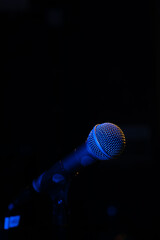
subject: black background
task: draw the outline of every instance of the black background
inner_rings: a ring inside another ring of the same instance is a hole
[[[0,133],[0,149],[1,165],[0,169],[1,219],[5,216],[7,206],[13,197],[43,171],[60,159],[64,157],[85,141],[91,129],[96,123],[112,122],[120,126],[126,135],[127,145],[125,152],[120,158],[114,161],[98,163],[81,172],[79,176],[72,181],[69,192],[69,206],[71,213],[69,223],[69,238],[85,239],[153,239],[157,232],[158,203],[157,196],[158,181],[156,155],[158,133],[157,106],[155,71],[155,41],[154,2],[130,1],[123,2],[119,1],[90,3],[86,2],[67,3],[47,1],[29,1],[25,9],[11,8],[1,4],[0,20],[1,38],[1,45],[0,106],[1,112]],[[17,228],[9,236],[30,239],[44,234],[49,240],[50,227],[50,200],[46,197],[42,196],[37,203],[27,206],[23,210],[24,224],[21,230]],[[118,209],[115,217],[107,216],[107,207],[112,205]],[[76,235],[72,232],[74,228]]]

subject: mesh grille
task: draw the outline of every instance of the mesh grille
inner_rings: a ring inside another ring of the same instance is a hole
[[[87,146],[92,155],[97,158],[101,160],[105,160],[116,157],[117,156],[122,152],[125,146],[125,137],[123,132],[119,127],[114,124],[110,123],[104,123],[95,126],[90,133],[87,140]]]

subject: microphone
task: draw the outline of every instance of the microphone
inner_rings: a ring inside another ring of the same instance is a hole
[[[125,147],[126,143],[125,136],[122,130],[116,125],[112,123],[105,123],[101,124],[97,124],[91,131],[85,143],[74,151],[73,153],[66,158],[60,161],[54,165],[47,171],[41,174],[37,179],[33,180],[32,185],[35,191],[39,192],[43,192],[51,187],[55,183],[59,183],[63,182],[65,178],[64,176],[69,174],[82,167],[88,166],[97,160],[109,160],[118,157],[123,151]]]
[[[78,170],[82,167],[85,167],[93,163],[98,160],[108,160],[116,158],[122,153],[125,147],[126,143],[125,136],[122,130],[116,125],[112,123],[101,123],[103,124],[98,124],[94,126],[94,127],[89,134],[86,142],[76,149],[67,157],[61,160],[56,163],[48,170],[42,173],[38,178],[33,180],[31,189],[29,188],[25,189],[25,194],[22,193],[20,198],[19,196],[8,208],[13,209],[17,205],[22,204],[23,200],[27,201],[27,195],[31,197],[31,193],[36,192],[41,193],[49,191],[51,189],[61,186],[66,181],[66,177]]]

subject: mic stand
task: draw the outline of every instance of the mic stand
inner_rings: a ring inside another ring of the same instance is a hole
[[[67,180],[65,179],[59,188],[58,191],[54,189],[51,189],[48,193],[51,200],[52,214],[52,221],[51,225],[53,226],[52,237],[53,239],[62,240],[66,240],[67,238],[67,232],[68,216],[69,212],[68,205],[68,193],[70,185],[70,181],[72,180],[65,181]]]

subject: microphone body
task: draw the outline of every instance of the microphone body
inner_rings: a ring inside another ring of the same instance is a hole
[[[42,173],[38,178],[33,180],[32,186],[26,189],[24,194],[23,191],[18,198],[14,202],[8,206],[8,209],[13,209],[17,205],[22,205],[23,201],[27,202],[27,196],[31,197],[31,196],[37,192],[48,192],[52,189],[60,189],[60,187],[64,185],[68,176],[81,168],[89,165],[93,163],[97,160],[107,160],[115,158],[120,155],[123,151],[125,147],[125,137],[123,132],[117,125],[110,123],[105,123],[101,124],[97,124],[90,132],[86,141],[83,145],[79,147],[71,154],[67,157],[61,160],[56,163],[48,170]]]
[[[21,192],[19,194],[8,207],[9,210],[13,210],[14,208],[18,206],[18,207],[22,206],[32,199],[33,196],[37,193],[43,193],[48,192],[54,188],[55,192],[59,190],[66,181],[67,178],[76,171],[77,171],[82,167],[88,166],[89,165],[96,161],[96,160],[88,150],[87,147],[86,143],[75,149],[73,153],[72,153],[62,160],[61,160],[57,162],[48,170],[42,173],[38,178],[34,179],[31,186],[28,186]]]

